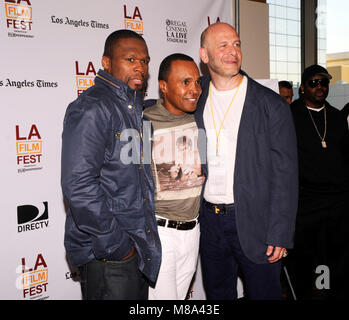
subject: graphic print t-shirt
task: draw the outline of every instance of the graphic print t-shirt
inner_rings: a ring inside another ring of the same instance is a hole
[[[151,121],[154,129],[153,136],[152,167],[155,185],[155,214],[173,220],[182,221],[191,220],[197,217],[199,211],[200,201],[200,196],[204,179],[199,156],[199,152],[197,147],[198,131],[193,114],[174,115],[168,111],[161,105],[161,99],[157,104],[151,107],[147,108],[144,112],[145,117]]]

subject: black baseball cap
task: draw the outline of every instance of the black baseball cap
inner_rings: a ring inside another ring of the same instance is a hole
[[[332,79],[332,77],[325,68],[319,65],[315,64],[310,66],[305,69],[302,75],[302,84],[306,84],[304,83],[311,78],[316,75],[322,75],[328,78],[328,79]]]

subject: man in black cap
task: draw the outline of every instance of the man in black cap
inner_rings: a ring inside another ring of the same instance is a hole
[[[295,293],[298,299],[348,298],[349,291],[346,283],[349,257],[348,243],[347,239],[349,210],[349,137],[348,126],[339,110],[330,105],[326,100],[329,90],[329,81],[332,77],[325,68],[318,65],[312,65],[304,70],[300,89],[302,97],[292,103],[291,107],[297,135],[299,170],[299,201],[295,233],[294,248],[290,253],[286,261],[292,284],[294,285]]]

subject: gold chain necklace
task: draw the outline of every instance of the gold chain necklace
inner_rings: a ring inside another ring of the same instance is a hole
[[[217,132],[216,125],[214,117],[212,102],[211,93],[211,87],[212,83],[210,83],[209,90],[210,105],[212,116],[213,123],[215,131],[216,137],[216,155],[218,155],[219,138],[221,130],[223,126],[223,124],[228,113],[233,102],[234,101],[243,80],[243,76],[241,76],[241,79],[239,84],[232,99],[224,116],[219,129],[218,134]]]
[[[324,105],[324,132],[323,136],[321,136],[314,120],[308,107],[306,107],[307,109],[314,126],[317,133],[321,141],[322,146],[323,148],[327,148],[327,145],[325,140],[327,129],[327,123],[326,112],[326,108]]]

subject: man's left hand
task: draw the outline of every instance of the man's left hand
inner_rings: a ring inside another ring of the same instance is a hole
[[[271,264],[272,263],[276,262],[287,255],[287,253],[286,248],[271,246],[273,245],[269,245],[267,248],[266,255],[269,256],[268,260]]]

